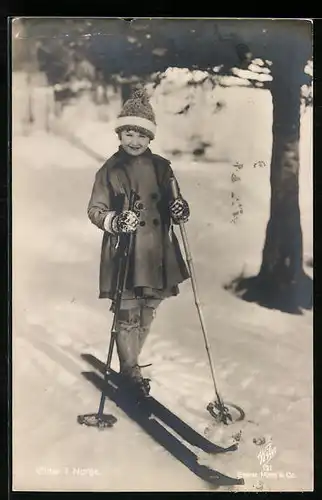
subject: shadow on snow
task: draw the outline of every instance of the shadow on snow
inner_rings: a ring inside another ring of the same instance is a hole
[[[238,297],[245,301],[255,303],[265,308],[278,310],[286,313],[299,315],[303,314],[303,309],[308,310],[313,308],[313,279],[303,271],[298,281],[294,285],[282,286],[278,287],[268,283],[262,279],[260,275],[247,277],[242,273],[230,282],[224,285],[224,289],[231,292]]]

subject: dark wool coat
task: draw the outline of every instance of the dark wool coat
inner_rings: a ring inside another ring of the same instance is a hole
[[[92,223],[104,231],[101,250],[99,286],[99,298],[108,298],[113,299],[115,294],[115,287],[118,265],[118,237],[104,230],[104,220],[107,212],[112,210],[118,212],[128,209],[130,190],[132,189],[130,177],[126,174],[125,167],[130,158],[120,147],[118,152],[108,159],[98,171],[96,175],[88,207],[88,216]],[[145,154],[151,159],[155,172],[159,191],[157,207],[159,214],[162,233],[162,260],[163,290],[171,291],[167,295],[176,295],[178,291],[178,284],[187,279],[189,275],[186,265],[182,256],[179,244],[174,232],[168,206],[172,198],[169,180],[175,176],[168,160],[158,155],[154,154],[148,149]],[[155,262],[155,266],[160,266],[160,262]],[[160,255],[159,250],[155,255]]]

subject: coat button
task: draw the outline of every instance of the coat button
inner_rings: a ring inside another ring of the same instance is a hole
[[[140,226],[143,226],[141,227],[145,226],[146,222],[145,224],[145,221],[140,221]]]
[[[151,196],[152,200],[156,200],[158,198],[158,194],[156,193],[152,193]]]
[[[153,220],[153,224],[156,226],[158,226],[160,223],[159,219],[155,218]]]

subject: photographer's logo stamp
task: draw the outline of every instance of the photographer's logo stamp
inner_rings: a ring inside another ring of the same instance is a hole
[[[270,471],[272,470],[272,466],[270,463],[277,452],[277,448],[273,445],[272,441],[269,441],[260,451],[257,456],[258,459],[263,471]]]
[[[292,472],[287,471],[285,472],[280,470],[278,471],[273,470],[273,460],[277,453],[277,447],[273,443],[271,439],[265,443],[265,438],[258,440],[254,440],[254,444],[260,444],[261,448],[257,455],[257,459],[258,459],[261,470],[258,472],[239,472],[239,477],[249,478],[266,479],[292,479],[296,478],[296,474]]]

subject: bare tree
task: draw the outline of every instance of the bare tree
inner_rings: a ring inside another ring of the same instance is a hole
[[[270,174],[271,195],[269,220],[267,226],[261,266],[258,276],[247,278],[241,276],[232,282],[228,288],[232,288],[245,299],[258,302],[263,305],[292,313],[300,313],[302,308],[312,308],[312,281],[304,272],[303,263],[302,233],[299,202],[299,175],[300,163],[299,158],[301,89],[306,80],[304,72],[310,53],[309,45],[311,36],[301,25],[299,30],[290,29],[287,34],[278,30],[280,43],[275,39],[269,49],[272,62],[272,81],[270,85],[273,106],[272,147]],[[304,28],[310,28],[307,24]]]

